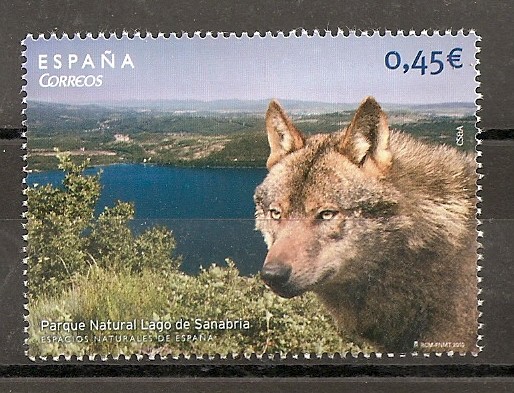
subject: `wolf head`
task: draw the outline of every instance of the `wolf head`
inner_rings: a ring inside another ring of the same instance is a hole
[[[389,130],[386,116],[374,98],[368,97],[361,103],[348,127],[344,130],[330,134],[318,134],[307,138],[296,128],[276,100],[270,103],[266,117],[266,125],[270,150],[267,166],[269,172],[262,184],[257,187],[254,198],[256,206],[256,227],[263,233],[268,251],[261,273],[262,278],[271,289],[283,297],[292,297],[309,290],[321,292],[335,282],[341,283],[366,269],[372,273],[373,265],[380,264],[382,249],[387,242],[394,241],[397,224],[395,220],[400,197],[398,192],[387,184],[386,178],[394,161],[389,146]]]
[[[266,119],[270,153],[267,163],[269,173],[255,193],[256,226],[263,234],[268,250],[260,276],[277,295],[292,297],[312,290],[346,332],[374,343],[378,349],[394,352],[412,350],[415,339],[425,341],[466,342],[466,348],[476,350],[476,225],[475,166],[473,157],[448,146],[426,143],[400,132],[390,132],[385,114],[373,98],[368,97],[360,105],[349,125],[343,131],[306,137],[293,124],[276,101],[270,103]]]

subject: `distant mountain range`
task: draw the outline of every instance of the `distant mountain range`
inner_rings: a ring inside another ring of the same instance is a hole
[[[217,100],[211,101],[189,100],[159,100],[141,101],[137,100],[101,101],[94,104],[71,104],[35,101],[28,101],[28,109],[46,110],[70,111],[85,109],[96,111],[110,110],[138,112],[145,111],[206,114],[211,113],[264,113],[271,99],[262,100]],[[381,103],[385,111],[402,111],[446,115],[444,114],[465,116],[474,115],[476,108],[473,102],[453,102],[449,103],[423,104],[399,104]],[[359,103],[335,103],[281,99],[279,100],[288,113],[301,114],[316,114],[355,110]]]

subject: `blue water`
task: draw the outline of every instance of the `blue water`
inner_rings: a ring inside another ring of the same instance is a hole
[[[200,266],[206,267],[214,263],[223,265],[225,258],[232,258],[243,275],[254,274],[260,269],[266,252],[264,242],[260,233],[254,230],[254,214],[253,195],[255,188],[265,177],[267,170],[259,168],[181,168],[139,164],[117,164],[102,167],[101,181],[102,189],[97,208],[97,213],[103,210],[104,206],[113,206],[117,200],[131,202],[135,204],[135,219],[132,224],[133,229],[138,232],[155,225],[164,225],[172,230],[177,243],[176,254],[183,257],[182,269],[189,273],[197,273]],[[64,176],[62,171],[45,171],[28,174],[27,181],[29,185],[49,183],[55,185],[60,184]],[[99,168],[92,168],[87,171],[94,174]]]

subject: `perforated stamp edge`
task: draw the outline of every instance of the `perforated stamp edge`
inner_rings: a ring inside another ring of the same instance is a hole
[[[475,81],[477,82],[475,104],[476,131],[475,136],[476,145],[475,150],[477,181],[476,189],[477,205],[476,216],[478,249],[477,250],[477,275],[478,289],[477,298],[478,320],[478,329],[477,342],[478,352],[462,353],[450,351],[425,353],[421,352],[401,353],[334,353],[312,354],[306,353],[298,355],[294,354],[288,354],[281,356],[270,354],[257,355],[231,353],[227,354],[196,354],[175,356],[145,355],[132,353],[115,356],[104,356],[96,354],[80,356],[46,356],[36,357],[28,355],[28,315],[30,311],[27,304],[28,299],[27,256],[27,212],[28,204],[26,199],[27,151],[27,143],[23,142],[20,148],[23,152],[24,172],[23,186],[24,190],[22,225],[24,231],[23,240],[25,244],[22,250],[22,261],[25,290],[23,294],[25,314],[23,316],[25,337],[23,343],[26,356],[34,362],[86,360],[103,362],[111,360],[128,361],[135,358],[140,361],[147,360],[155,361],[175,359],[201,360],[199,361],[250,359],[274,360],[281,359],[295,359],[300,362],[315,359],[324,359],[332,361],[340,360],[350,357],[357,358],[362,355],[365,359],[399,358],[398,359],[439,357],[446,356],[450,357],[471,355],[476,358],[484,349],[482,344],[484,323],[481,308],[483,304],[482,293],[482,284],[483,278],[480,273],[483,268],[482,263],[483,259],[481,239],[484,235],[480,229],[481,223],[481,197],[483,173],[481,159],[482,155],[481,146],[482,142],[479,136],[482,131],[479,127],[481,106],[478,101],[483,98],[480,88],[480,48],[481,36],[473,29],[463,29],[456,29],[439,30],[426,29],[419,31],[411,30],[407,32],[402,30],[358,30],[338,29],[337,32],[314,30],[310,32],[303,30],[295,30],[288,32],[279,31],[262,33],[258,31],[253,33],[244,32],[240,34],[232,32],[172,32],[168,33],[134,32],[125,31],[121,34],[102,32],[97,33],[83,32],[58,34],[54,33],[28,34],[21,44],[24,49],[26,40],[55,39],[82,39],[86,38],[101,39],[127,38],[134,39],[149,37],[155,39],[172,37],[178,39],[204,38],[209,37],[219,39],[238,38],[247,37],[256,39],[260,38],[273,39],[273,37],[312,36],[323,36],[327,35],[348,37],[353,36],[361,37],[384,36],[430,36],[439,35],[466,36],[471,35],[475,37]],[[26,114],[27,102],[26,81],[25,76],[26,70],[22,63],[22,101],[23,129],[22,138],[27,139],[27,118]],[[26,62],[26,52],[23,48],[21,53]]]

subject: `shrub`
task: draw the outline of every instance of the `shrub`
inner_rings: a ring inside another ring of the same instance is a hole
[[[228,261],[228,267],[211,266],[196,276],[190,276],[176,270],[161,274],[145,269],[138,274],[127,270],[111,271],[98,267],[91,268],[89,274],[78,276],[73,288],[55,297],[42,297],[32,302],[29,315],[30,329],[29,354],[33,356],[84,355],[96,355],[145,354],[166,356],[216,354],[264,354],[310,353],[359,352],[359,347],[337,332],[330,317],[324,312],[314,295],[309,293],[295,299],[283,299],[270,292],[258,277],[241,277],[232,262]],[[128,321],[135,320],[170,322],[172,327],[164,331],[136,329],[119,331],[109,330],[100,332],[89,329],[89,320],[110,321]],[[48,342],[48,333],[44,334],[39,327],[41,319],[53,321],[85,321],[88,327],[82,332],[58,333]],[[206,321],[248,321],[249,329],[208,329],[195,327],[195,319]],[[176,329],[175,323],[180,320],[190,322],[191,328],[182,330]],[[77,343],[77,336],[88,337],[87,342]]]
[[[164,270],[179,266],[179,262],[171,256],[176,245],[171,232],[164,228],[157,227],[149,229],[139,236],[134,236],[129,225],[134,216],[134,209],[131,203],[119,202],[113,207],[107,207],[95,218],[94,210],[100,194],[100,174],[88,176],[83,173],[89,162],[74,164],[67,155],[61,155],[59,168],[66,172],[62,187],[45,186],[29,188],[27,192],[29,209],[27,214],[28,244],[28,262],[29,288],[32,297],[38,297],[41,293],[56,294],[70,286],[76,275],[86,274],[91,266],[97,265],[109,269],[118,269],[127,268],[132,271],[141,271],[143,265],[150,269]]]

